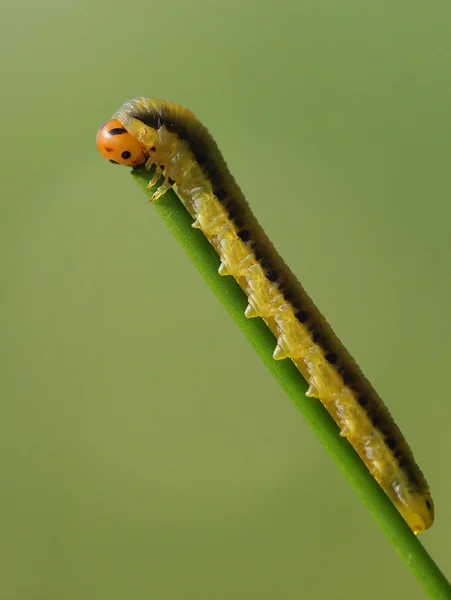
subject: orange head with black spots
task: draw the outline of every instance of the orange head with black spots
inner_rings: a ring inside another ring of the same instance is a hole
[[[100,128],[97,134],[96,141],[97,148],[102,156],[114,164],[118,164],[135,167],[142,165],[147,161],[147,155],[145,150],[138,140],[129,133],[118,120],[114,119],[103,124]]]

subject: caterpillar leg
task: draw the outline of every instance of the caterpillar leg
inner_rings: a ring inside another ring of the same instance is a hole
[[[155,171],[152,177],[147,186],[147,189],[149,189],[155,185],[163,175],[163,171],[161,167],[157,164],[155,166]],[[152,166],[154,164],[153,159],[149,158],[145,166],[148,171]]]
[[[167,178],[163,182],[152,196],[149,202],[154,202],[156,201],[162,196],[170,189],[172,188],[175,182],[169,178]],[[151,187],[150,184],[146,187]]]

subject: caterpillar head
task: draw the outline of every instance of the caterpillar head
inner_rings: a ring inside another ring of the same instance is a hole
[[[119,121],[114,119],[106,122],[100,128],[97,134],[96,141],[97,148],[102,156],[114,164],[119,164],[129,166],[136,167],[145,163],[147,159],[147,155],[145,150],[138,140],[131,135],[123,126]]]

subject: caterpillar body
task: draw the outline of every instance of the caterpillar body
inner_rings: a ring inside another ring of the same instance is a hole
[[[155,164],[156,171],[148,185],[152,188],[164,174],[164,180],[151,199],[156,201],[172,186],[193,218],[193,227],[200,228],[220,257],[219,274],[234,277],[248,298],[246,317],[261,317],[277,339],[273,356],[276,360],[290,358],[309,384],[307,395],[319,399],[338,425],[342,436],[346,437],[416,535],[433,525],[434,507],[427,483],[406,441],[385,405],[296,278],[278,254],[256,219],[227,166],[218,147],[208,131],[189,110],[169,101],[140,97],[124,103],[114,117],[100,128],[97,137],[97,145],[101,154],[111,162],[135,167],[144,164],[148,170]]]

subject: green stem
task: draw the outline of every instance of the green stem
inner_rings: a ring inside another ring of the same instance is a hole
[[[218,275],[219,257],[200,230],[191,228],[192,218],[174,192],[168,191],[154,206],[159,214],[188,255],[200,273],[273,375],[294,403],[345,476],[387,537],[428,594],[430,598],[451,600],[451,586],[418,539],[412,532],[389,499],[374,479],[346,439],[340,436],[338,427],[318,400],[306,397],[307,384],[293,363],[288,360],[276,361],[271,357],[275,346],[275,338],[260,318],[247,319],[244,314],[247,303],[246,296],[232,277],[226,277]],[[144,169],[131,172],[137,183],[145,190],[150,176]],[[153,191],[145,191],[149,198]]]

